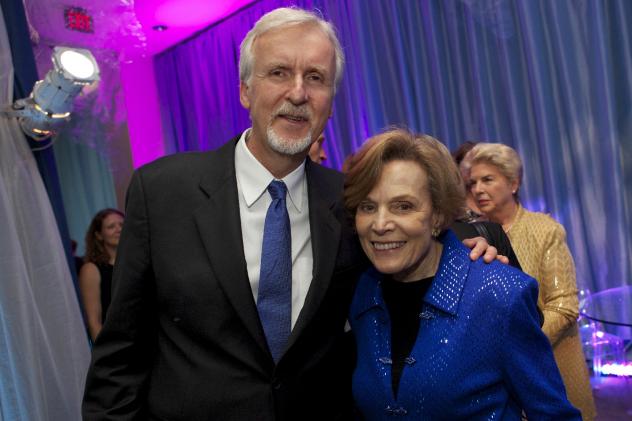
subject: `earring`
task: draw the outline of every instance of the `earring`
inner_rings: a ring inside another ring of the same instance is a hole
[[[436,238],[440,235],[441,231],[440,232],[439,228],[435,227],[436,228],[433,228],[431,233],[432,237]]]

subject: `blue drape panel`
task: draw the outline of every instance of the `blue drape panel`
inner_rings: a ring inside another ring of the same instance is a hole
[[[97,211],[106,208],[117,208],[112,169],[107,156],[99,150],[75,141],[63,131],[54,147],[55,156],[58,164],[59,176],[64,202],[66,204],[69,234],[78,244],[76,255],[82,257],[85,253],[85,236],[91,221]]]
[[[419,1],[316,0],[291,2],[302,7],[317,8],[336,25],[347,57],[347,69],[335,100],[334,114],[325,132],[330,166],[340,168],[346,155],[357,149],[364,139],[390,125],[404,125],[439,138],[452,149],[465,140],[483,140],[507,143],[517,149],[524,161],[525,174],[521,196],[527,209],[549,212],[568,230],[568,241],[576,261],[579,286],[593,291],[630,283],[632,180],[632,48],[629,25],[632,20],[632,2],[626,0],[592,1],[570,0],[525,0],[521,1],[469,0]],[[171,152],[215,148],[250,125],[247,114],[240,106],[238,95],[238,46],[247,31],[261,14],[290,2],[261,0],[156,58],[155,63],[167,149]]]

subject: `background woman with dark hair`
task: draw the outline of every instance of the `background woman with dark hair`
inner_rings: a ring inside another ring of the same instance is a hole
[[[108,208],[100,211],[95,215],[86,234],[86,249],[85,262],[79,273],[79,284],[90,337],[94,341],[100,331],[111,300],[111,286],[113,267],[125,214],[115,209]]]

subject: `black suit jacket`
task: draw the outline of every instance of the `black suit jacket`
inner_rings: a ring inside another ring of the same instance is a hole
[[[508,237],[500,224],[488,221],[472,222],[456,221],[450,226],[460,240],[481,236],[485,238],[490,245],[497,248],[498,254],[506,256],[509,260],[509,264],[522,271],[522,269]],[[476,225],[483,227],[482,232],[477,227]]]
[[[113,300],[102,331],[96,341],[86,386],[83,407],[84,419],[241,420],[335,419],[345,417],[350,403],[350,354],[344,327],[355,281],[364,264],[360,249],[347,221],[341,199],[342,175],[306,160],[306,168],[314,265],[312,282],[304,305],[290,338],[288,348],[276,367],[268,350],[249,283],[243,249],[234,163],[235,138],[227,144],[214,152],[179,154],[161,159],[136,171],[128,189],[125,224],[118,250],[113,283]]]

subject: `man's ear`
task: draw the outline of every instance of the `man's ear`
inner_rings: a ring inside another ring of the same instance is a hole
[[[248,95],[249,86],[248,86],[246,82],[242,81],[240,81],[240,102],[242,106],[246,109],[250,109],[250,101]]]

